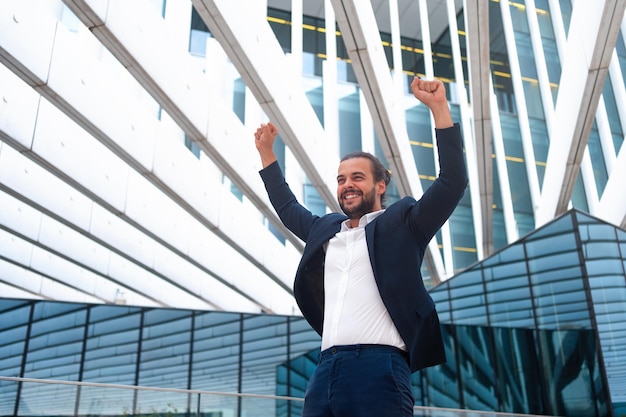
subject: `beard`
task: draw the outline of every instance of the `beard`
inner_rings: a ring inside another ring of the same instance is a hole
[[[340,198],[338,202],[343,212],[347,215],[349,219],[359,219],[366,214],[374,211],[377,196],[375,186],[368,193],[362,194],[362,198],[361,202],[357,205],[353,207],[347,208],[344,203],[343,198]],[[342,195],[342,196],[348,192],[354,192],[355,190],[346,190]]]

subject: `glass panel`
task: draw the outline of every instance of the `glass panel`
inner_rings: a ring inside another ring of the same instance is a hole
[[[455,326],[455,332],[459,365],[458,382],[462,391],[463,407],[475,410],[498,410],[497,397],[495,391],[495,378],[493,342],[488,328],[475,326]]]
[[[449,220],[452,249],[453,247],[454,268],[457,273],[461,269],[466,268],[477,261],[476,241],[474,231],[471,209],[470,206],[459,204],[453,213]],[[469,190],[466,190],[466,195],[469,195]]]
[[[623,359],[623,352],[626,345],[626,276],[624,258],[626,246],[619,243],[619,233],[624,233],[609,224],[603,224],[592,218],[578,213],[579,229],[586,260],[585,264],[589,277],[588,283],[590,288],[598,334],[601,341],[602,354],[608,381],[611,385],[612,399],[613,403],[626,403],[626,384],[623,377],[626,373],[626,363]]]
[[[437,173],[435,165],[435,155],[432,137],[432,130],[430,120],[430,113],[427,107],[422,105],[417,105],[407,109],[406,114],[407,131],[409,138],[415,162],[421,181],[421,185],[424,190],[430,186],[436,177]]]
[[[233,99],[232,108],[233,112],[239,119],[243,124],[245,121],[245,111],[246,91],[246,87],[244,82],[242,78],[238,78],[233,81]]]
[[[401,42],[403,46],[401,53],[402,53],[403,70],[407,75],[407,81],[409,85],[412,80],[414,75],[425,76],[424,54],[422,41],[408,38],[402,38]]]
[[[596,340],[594,332],[590,330],[561,330],[552,332],[541,332],[539,340],[541,344],[542,360],[544,366],[547,389],[553,399],[548,405],[546,412],[553,415],[606,415],[606,396],[600,376],[598,354],[595,348]]]
[[[482,282],[482,271],[477,269],[469,271],[450,283],[450,297],[452,317],[455,324],[486,324],[487,314],[485,298],[485,293]]]
[[[194,7],[193,6],[191,16],[190,34],[189,47],[189,52],[193,55],[204,57],[206,54],[206,41],[211,35],[207,27],[204,23]]]
[[[495,327],[493,330],[497,371],[498,378],[495,392],[498,396],[502,411],[521,413],[540,413],[543,408],[542,393],[544,392],[540,369],[541,369],[533,330],[504,328]]]
[[[610,73],[603,90],[603,97],[612,136],[614,146],[615,154],[620,150],[624,137],[624,133],[621,124],[619,114],[619,109],[615,97],[612,79]]]
[[[557,93],[561,75],[561,67],[555,39],[554,29],[552,23],[552,19],[548,0],[535,0],[535,5],[537,12],[537,17],[539,25],[543,47],[543,54],[545,58],[552,95],[553,100],[553,104],[556,104]]]
[[[28,332],[29,321],[32,305],[28,302],[17,300],[8,300],[0,299],[0,375],[7,376],[22,376],[22,362],[25,351]],[[13,415],[17,396],[17,385],[9,382],[0,381],[0,415]]]
[[[451,36],[449,28],[448,26],[440,35],[436,42],[432,45],[434,73],[439,78],[451,80],[455,80],[454,69],[454,63],[452,59]]]
[[[499,3],[490,1],[489,5],[490,59],[491,69],[493,76],[493,83],[499,110],[503,113],[515,113],[516,109],[509,62],[505,36],[503,35],[504,31],[501,12]]]
[[[215,391],[237,392],[239,385],[239,375],[238,370],[240,346],[240,314],[230,313],[207,312],[196,314],[194,321],[193,356],[192,375],[192,384],[191,388],[204,390]]]
[[[23,377],[60,380],[79,380],[80,367],[82,360],[82,352],[87,312],[87,307],[78,304],[48,302],[35,304]],[[65,404],[75,404],[77,391],[76,387],[66,387],[46,385],[23,386],[20,396],[19,412],[36,414],[42,411],[49,413]]]
[[[157,309],[144,311],[138,384],[146,386],[181,388],[188,388],[190,379],[190,366],[192,313],[189,311]],[[158,402],[158,395],[153,398]],[[149,403],[145,398],[143,403]]]
[[[323,58],[326,54],[325,30],[317,30],[323,29],[324,25],[323,21],[312,17],[304,16],[303,21],[303,73],[311,75],[322,76],[322,66]],[[342,56],[342,50],[338,48],[338,57],[348,58],[346,53]]]
[[[450,296],[449,298],[450,279],[433,288],[430,292],[432,298],[436,305],[436,307],[441,322],[449,323],[452,321],[451,317]]]
[[[579,210],[585,211],[589,211],[584,183],[582,179],[582,174],[580,171],[577,177],[575,185],[571,200],[573,207]]]
[[[530,288],[526,269],[525,260],[500,265],[485,269],[485,286],[487,297],[489,316],[489,323],[493,326],[518,327],[525,327],[530,328],[534,327],[534,318],[532,312],[532,304],[530,300]]]
[[[538,178],[540,189],[543,183],[549,145],[549,140],[546,123],[544,119],[533,119],[529,119],[533,144],[533,147]]]
[[[137,363],[140,334],[141,316],[141,308],[110,306],[93,306],[90,311],[90,318],[85,349],[85,363],[83,373],[83,381],[106,383],[135,384],[137,380]]]
[[[267,9],[268,22],[282,48],[283,52],[287,53],[291,53],[291,32],[292,22],[290,21],[291,17],[291,13],[288,11],[271,8]]]
[[[455,342],[454,330],[453,326],[442,325],[442,330],[443,338],[447,361],[443,364],[421,370],[417,374],[421,376],[423,387],[420,387],[421,397],[417,396],[415,398],[416,405],[458,408],[461,406],[461,398],[457,379],[458,367],[456,360],[456,351],[460,348],[459,344]]]
[[[287,327],[287,321],[285,317],[269,316],[258,316],[246,315],[243,321],[241,377],[241,391],[250,394],[272,395],[276,394],[277,364],[287,362]],[[268,406],[267,402],[262,399],[248,398],[246,402],[247,406],[252,407],[258,411],[254,414],[260,416],[276,416],[275,406]]]
[[[340,140],[339,147],[340,158],[352,152],[361,150],[361,121],[359,92],[354,93],[343,97],[339,101],[339,136]]]
[[[19,404],[18,415],[23,416],[37,415],[48,416],[54,416],[73,415],[78,391],[78,387],[74,386],[43,384],[23,384]]]
[[[597,193],[598,198],[601,196],[608,180],[608,173],[606,169],[605,160],[601,144],[596,122],[594,122],[593,127],[589,135],[589,138],[587,146],[588,153],[592,162],[594,177],[598,194]]]
[[[319,348],[321,340],[317,334],[313,331],[305,320],[301,318],[289,318],[287,324],[289,328],[288,360],[279,364],[276,371],[276,395],[293,397],[304,398],[305,393],[308,382],[316,367],[320,350]],[[277,401],[276,408],[277,415],[293,416],[297,416],[301,415],[302,409],[302,403],[290,401]]]

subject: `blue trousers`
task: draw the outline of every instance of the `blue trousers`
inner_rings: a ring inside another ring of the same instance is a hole
[[[302,417],[412,417],[414,402],[410,380],[411,372],[404,352],[391,346],[373,345],[350,345],[333,347],[321,352],[318,365],[308,384],[305,396]]]

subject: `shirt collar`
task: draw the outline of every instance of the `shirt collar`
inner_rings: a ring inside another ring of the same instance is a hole
[[[363,216],[359,219],[359,225],[355,228],[350,228],[349,225],[350,219],[346,220],[341,224],[341,228],[340,232],[344,232],[353,229],[360,228],[364,227],[371,222],[385,211],[385,209],[384,209],[368,213]]]

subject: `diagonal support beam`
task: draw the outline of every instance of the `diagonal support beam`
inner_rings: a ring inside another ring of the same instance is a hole
[[[395,90],[372,9],[370,5],[363,7],[362,3],[351,0],[332,0],[341,35],[350,57],[352,66],[370,112],[385,156],[394,176],[400,195],[418,195],[423,193],[419,184],[409,178],[416,178],[417,172],[410,148],[404,120],[404,109],[398,105],[394,92]]]
[[[571,198],[592,127],[599,101],[606,79],[609,65],[626,7],[626,0],[606,0],[594,2],[580,1],[575,3],[572,16],[557,101],[549,151],[540,204],[536,214],[536,227],[540,226],[566,211]]]
[[[336,196],[327,186],[328,179],[320,172],[327,172],[321,150],[325,147],[326,134],[303,90],[300,81],[300,74],[295,74],[294,67],[285,54],[266,20],[259,18],[265,14],[255,14],[248,10],[242,10],[240,3],[229,0],[192,0],[194,6],[212,34],[218,41],[270,120],[277,125],[282,139],[289,148],[326,205],[333,211],[340,211]]]
[[[352,66],[371,114],[376,131],[387,162],[392,170],[400,195],[420,196],[423,191],[418,180],[418,174],[410,147],[404,116],[405,109],[401,106],[398,97],[400,92],[396,92],[384,53],[380,36],[371,4],[365,5],[361,2],[353,0],[331,0],[343,40],[351,60]],[[443,267],[441,255],[433,241],[425,253],[425,263],[435,284],[440,283]]]
[[[213,124],[207,122],[206,118],[209,113],[208,84],[200,70],[194,73],[192,64],[181,65],[192,58],[185,51],[176,49],[167,39],[167,31],[151,20],[146,19],[140,27],[135,19],[136,13],[129,13],[127,8],[135,6],[119,0],[108,0],[104,2],[96,2],[92,0],[63,0],[66,4],[92,32],[96,37],[128,70],[135,78],[167,112],[185,132],[233,182],[251,201],[282,233],[297,248],[302,249],[302,242],[283,226],[265,196],[257,194],[255,187],[259,176],[254,172],[247,172],[234,165],[237,150],[233,146],[231,137],[241,141],[241,136],[246,134],[243,128],[235,131],[227,128],[228,123],[224,123],[224,118],[233,116],[226,114],[226,107],[213,106],[212,114],[223,114],[216,118]],[[145,38],[155,39],[161,52],[156,58],[153,50],[145,47]],[[159,61],[163,56],[182,64],[174,66],[165,61]],[[221,128],[221,137],[210,134],[220,129],[215,127]],[[180,68],[186,68],[182,75]]]

